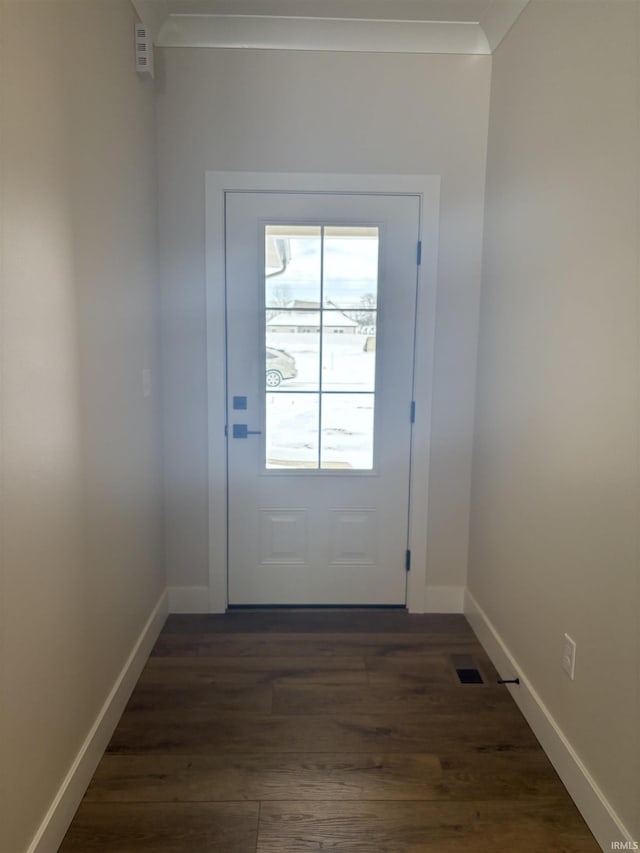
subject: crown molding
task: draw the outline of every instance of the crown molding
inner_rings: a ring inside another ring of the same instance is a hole
[[[433,0],[368,0],[366,4],[359,0],[326,0],[320,5],[310,0],[305,6],[306,14],[291,14],[292,9],[301,9],[300,4],[285,0],[273,0],[266,6],[247,0],[243,4],[244,14],[227,11],[239,5],[222,0],[131,0],[141,20],[149,27],[156,47],[200,47],[296,50],[459,54],[486,55],[494,51],[530,0],[490,0],[459,8],[470,17],[473,10],[483,12],[478,20],[427,20],[419,16],[438,12],[442,16],[447,8]]]
[[[527,5],[530,0],[492,0],[479,22],[485,34],[491,53],[496,50]]]
[[[201,47],[373,52],[487,54],[491,52],[486,37],[478,24],[441,22],[364,20],[313,18],[221,15],[193,15],[189,16],[171,16],[160,31],[158,45],[164,47]]]

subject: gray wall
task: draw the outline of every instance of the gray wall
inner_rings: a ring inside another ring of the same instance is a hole
[[[639,737],[640,607],[638,535],[639,242],[638,27],[640,4],[626,0],[555,2],[532,0],[494,57],[490,115],[487,196],[468,586],[586,767],[636,839],[640,839],[640,752]],[[577,640],[576,675],[572,683],[559,666],[564,631]]]
[[[128,0],[4,0],[0,6],[2,43],[0,48],[2,205],[1,212],[1,385],[0,739],[0,850],[12,853],[25,850],[48,808],[164,588],[161,547],[158,395],[142,397],[141,370],[157,366],[154,90],[136,76],[133,66],[133,10]]]
[[[168,581],[173,587],[207,585],[207,409],[206,390],[204,192],[205,171],[339,172],[440,174],[442,178],[441,230],[429,515],[428,586],[463,588],[466,574],[470,471],[483,196],[491,57],[429,56],[196,49],[164,49],[165,77],[158,97],[160,234],[163,313],[163,353]]]

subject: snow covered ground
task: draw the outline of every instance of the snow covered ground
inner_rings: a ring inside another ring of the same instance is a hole
[[[373,464],[373,440],[375,369],[375,352],[365,352],[366,335],[324,335],[320,380],[320,335],[316,333],[268,334],[266,345],[284,350],[296,359],[297,378],[284,381],[276,391],[269,389],[265,396],[267,468],[316,467],[318,463],[318,445],[321,440],[321,467],[336,468],[371,469]],[[322,422],[319,430],[320,408]]]

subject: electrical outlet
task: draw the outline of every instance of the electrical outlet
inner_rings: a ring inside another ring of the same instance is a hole
[[[569,635],[565,633],[562,654],[562,666],[565,671],[572,681],[574,679],[575,671],[576,643]]]

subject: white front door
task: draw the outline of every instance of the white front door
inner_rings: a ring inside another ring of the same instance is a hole
[[[229,605],[300,604],[403,605],[406,600],[407,551],[419,201],[417,195],[320,193],[226,192],[225,197],[226,261]]]

